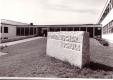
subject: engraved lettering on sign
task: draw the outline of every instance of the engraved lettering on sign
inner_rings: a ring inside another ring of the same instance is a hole
[[[79,39],[77,36],[72,36],[66,35],[68,36],[64,35],[49,35],[48,38],[57,40],[61,40],[61,47],[73,50],[80,51],[80,43],[79,45],[80,41],[80,37]]]

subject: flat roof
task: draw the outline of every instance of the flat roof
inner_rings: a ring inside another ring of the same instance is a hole
[[[10,25],[15,25],[13,26],[18,25],[28,25],[30,24],[19,22],[10,20],[2,19],[1,20],[1,24]]]
[[[106,11],[107,7],[109,7],[110,2],[112,5],[113,6],[113,0],[107,0],[105,5],[99,18],[98,23],[99,25],[101,23],[108,14],[108,12],[105,16],[104,14]],[[113,7],[112,7],[112,8],[113,8]]]
[[[102,27],[102,25],[100,24],[67,24],[63,25],[17,25],[17,27]]]

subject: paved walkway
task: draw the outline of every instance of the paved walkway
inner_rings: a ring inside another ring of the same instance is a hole
[[[0,56],[8,54],[9,53],[6,53],[0,52]]]
[[[0,44],[0,48],[2,46],[8,46],[21,43],[34,40],[42,38],[43,37],[35,37],[33,38],[32,38],[21,40],[11,42],[3,43]]]

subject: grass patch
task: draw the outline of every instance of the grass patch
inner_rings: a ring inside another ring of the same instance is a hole
[[[94,60],[97,60],[97,58],[98,54],[91,53],[91,57],[92,62],[88,65],[81,69],[78,68],[72,65],[68,64],[68,62],[64,62],[62,61],[46,55],[46,38],[41,38],[43,39],[40,39],[23,43],[18,44],[16,45],[8,46],[8,47],[3,49],[3,52],[7,52],[8,50],[8,54],[4,56],[0,57],[0,76],[5,77],[38,77],[43,77],[66,78],[113,78],[113,68],[111,68],[107,66],[94,62]],[[93,61],[92,59],[93,57],[94,59]],[[95,49],[94,51],[91,52],[95,52]],[[101,56],[102,58],[102,55]],[[97,57],[94,57],[95,56]]]

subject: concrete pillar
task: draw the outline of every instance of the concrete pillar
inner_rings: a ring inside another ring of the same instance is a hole
[[[24,37],[25,35],[25,26],[24,28]]]
[[[73,30],[74,32],[74,28],[73,26]]]
[[[88,32],[87,26],[86,28],[86,32]]]
[[[21,26],[20,28],[20,37],[21,35]]]
[[[35,35],[34,30],[35,32],[35,28],[33,26],[33,35]]]
[[[48,26],[47,29],[47,35],[48,37],[49,28]]]
[[[93,27],[93,39],[95,36],[95,27]]]
[[[29,28],[29,32],[28,37],[30,34],[30,27],[27,28]]]
[[[32,27],[33,31],[33,36],[34,34],[34,27]]]

